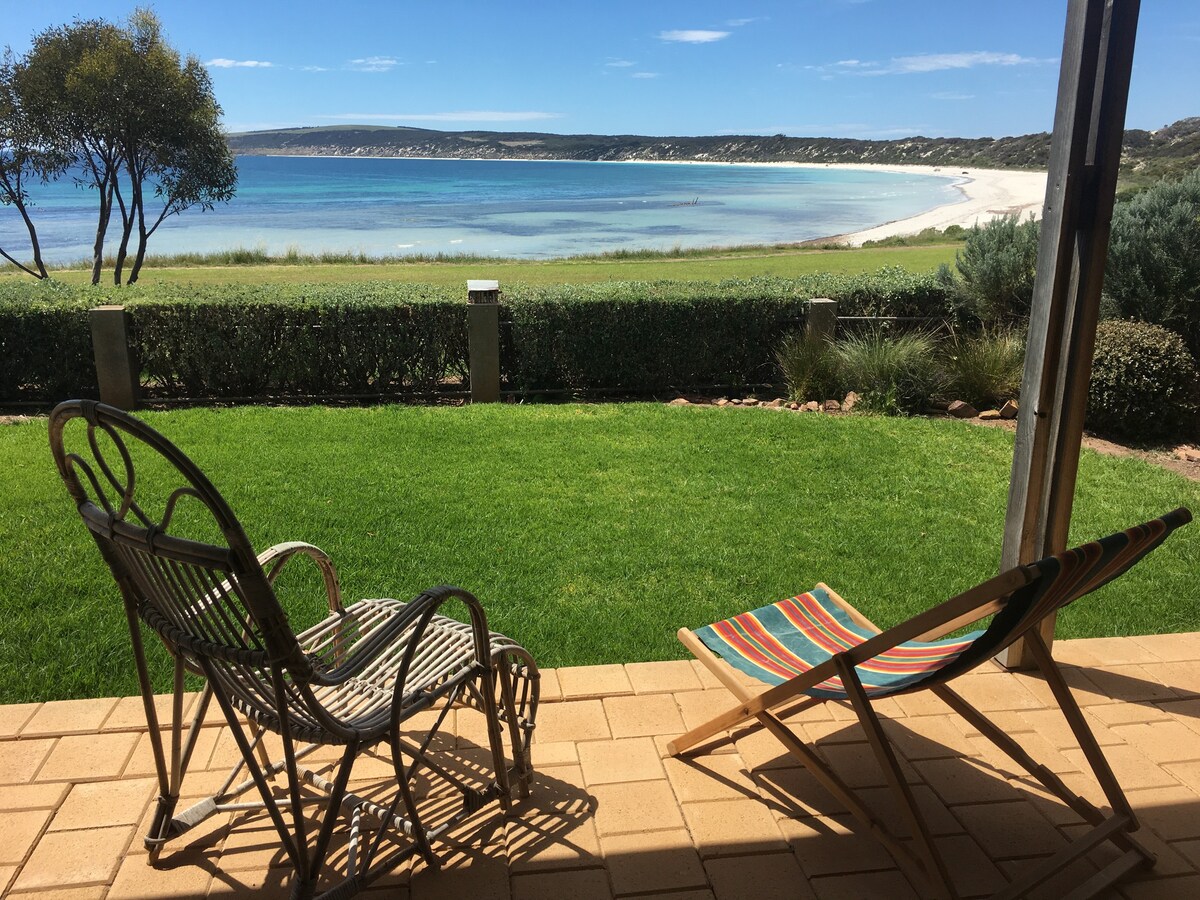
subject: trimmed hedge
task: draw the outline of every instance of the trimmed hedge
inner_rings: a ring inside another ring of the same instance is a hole
[[[123,303],[130,311],[133,338],[150,396],[158,398],[303,397],[365,396],[436,390],[448,380],[467,379],[466,290],[433,286],[378,282],[332,285],[70,287],[10,281],[0,284],[0,348],[20,347],[1,362],[0,400],[34,399],[49,403],[68,395],[95,396],[87,308],[105,303]],[[547,287],[506,286],[502,296],[501,373],[510,388],[523,390],[612,391],[634,394],[713,385],[736,387],[777,381],[774,352],[782,338],[800,327],[810,297],[838,299],[841,315],[940,316],[946,312],[946,289],[935,278],[894,268],[863,276],[768,277],[720,282],[625,282]]]

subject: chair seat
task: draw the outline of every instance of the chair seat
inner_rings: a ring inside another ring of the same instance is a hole
[[[777,686],[842,652],[878,634],[857,624],[821,587],[811,591],[698,629],[695,633],[707,647],[737,669],[765,683]],[[978,631],[958,637],[930,642],[906,641],[856,667],[860,679],[868,694],[874,697],[903,692],[959,658],[983,632]],[[834,676],[802,692],[820,699],[845,699],[847,695],[840,678]]]

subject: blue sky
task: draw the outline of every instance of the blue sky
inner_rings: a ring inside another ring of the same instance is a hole
[[[738,133],[877,138],[909,136],[1003,136],[1051,129],[1067,0],[793,0],[786,2],[715,0],[609,0],[599,3],[576,0],[468,0],[355,2],[189,0],[153,4],[173,45],[208,64],[229,130],[354,123],[419,126],[445,130],[489,129],[581,133],[676,135]],[[1200,112],[1200,1],[1146,0],[1142,7],[1127,125],[1151,129]],[[79,16],[119,19],[132,10],[132,3],[0,0],[1,42],[22,53],[34,32]]]

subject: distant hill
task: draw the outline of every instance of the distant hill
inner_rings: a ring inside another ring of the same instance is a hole
[[[725,136],[655,137],[632,135],[562,135],[536,132],[444,131],[406,127],[347,125],[236,133],[226,136],[234,153],[249,154],[564,160],[616,161],[621,160],[686,160],[712,162],[902,163],[947,166],[1044,169],[1049,161],[1050,137],[1048,133],[996,138],[936,138],[918,137],[881,141],[840,138],[799,138],[783,136]],[[1200,117],[1190,117],[1156,131],[1128,130],[1124,135],[1123,180],[1134,183],[1182,173],[1200,165]]]

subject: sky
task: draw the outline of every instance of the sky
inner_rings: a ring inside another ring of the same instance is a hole
[[[760,134],[888,139],[910,136],[998,137],[1051,130],[1068,0],[687,0],[441,0],[437,2],[329,0],[161,0],[153,5],[173,46],[207,64],[228,131],[343,124],[405,125],[451,131],[484,130],[657,135]],[[1141,11],[1126,127],[1153,129],[1200,112],[1200,0],[1144,0]],[[0,0],[0,43],[22,54],[34,33],[79,17],[123,20],[135,5],[104,0]]]

